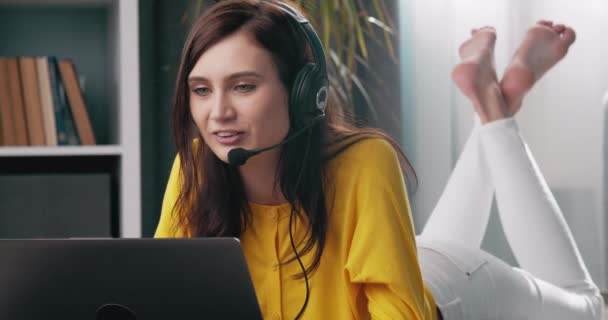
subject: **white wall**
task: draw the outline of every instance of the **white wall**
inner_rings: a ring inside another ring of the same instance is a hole
[[[606,226],[602,184],[603,165],[606,161],[602,149],[605,126],[602,98],[608,87],[608,42],[602,32],[608,31],[608,2],[601,0],[587,0],[578,5],[571,0],[489,0],[417,0],[401,2],[401,57],[403,65],[404,122],[405,126],[403,142],[420,178],[420,186],[412,201],[417,231],[421,229],[438,198],[470,130],[473,115],[471,106],[452,84],[450,77],[451,70],[458,61],[457,48],[468,36],[471,28],[492,24],[497,30],[496,64],[499,78],[528,27],[541,18],[569,24],[577,31],[577,40],[565,59],[543,77],[538,85],[531,91],[517,120],[548,182],[565,214],[593,278],[606,292]],[[494,213],[483,247],[511,263],[515,263]]]

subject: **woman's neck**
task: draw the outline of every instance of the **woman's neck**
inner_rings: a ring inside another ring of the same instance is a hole
[[[259,204],[272,205],[281,204],[287,202],[280,189],[279,181],[274,181],[277,176],[278,165],[280,154],[280,149],[273,149],[253,157],[248,160],[246,164],[240,167],[239,169],[245,192],[249,201]]]

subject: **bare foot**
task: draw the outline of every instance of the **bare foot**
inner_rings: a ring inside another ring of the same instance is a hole
[[[462,62],[455,67],[452,73],[453,80],[460,89],[472,102],[474,107],[480,118],[482,123],[504,118],[507,116],[506,111],[506,105],[499,86],[495,70],[494,53],[494,49],[496,38],[495,28],[489,27],[472,30],[472,37],[461,45],[459,52]]]
[[[561,24],[553,24],[552,21],[542,20],[528,30],[520,46],[516,51],[509,66],[508,66],[500,83],[501,88],[507,104],[507,109],[510,116],[514,115],[520,109],[522,100],[526,92],[532,88],[535,82],[539,80],[545,73],[565,56],[571,44],[575,41],[576,35],[574,30]]]

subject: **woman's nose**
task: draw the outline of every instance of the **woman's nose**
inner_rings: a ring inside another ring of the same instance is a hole
[[[218,121],[225,121],[233,119],[236,115],[236,111],[233,106],[229,98],[221,94],[218,94],[212,103],[210,115],[210,119]]]

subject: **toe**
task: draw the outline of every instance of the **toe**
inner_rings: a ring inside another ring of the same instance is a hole
[[[491,42],[495,42],[496,40],[496,30],[494,27],[490,26],[485,26],[478,29],[477,28],[477,32],[482,32],[485,34],[483,35],[489,36]]]
[[[553,26],[553,28],[556,32],[560,34],[564,32],[566,28],[565,25],[561,24],[557,24]]]
[[[565,27],[565,29],[562,34],[562,41],[564,41],[568,47],[570,45],[576,40],[576,35],[575,31],[571,28],[569,27]]]
[[[553,26],[553,22],[550,20],[540,20],[536,23],[546,26],[551,27]]]

